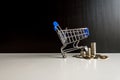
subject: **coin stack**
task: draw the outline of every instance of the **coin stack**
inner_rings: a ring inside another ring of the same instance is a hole
[[[88,57],[91,58],[91,48],[88,48]]]
[[[81,55],[82,57],[86,57],[86,53],[82,48],[81,50]]]
[[[96,56],[96,42],[91,42],[91,56],[94,57]]]

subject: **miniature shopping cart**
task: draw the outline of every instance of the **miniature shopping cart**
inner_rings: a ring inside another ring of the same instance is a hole
[[[67,28],[63,30],[61,28],[57,21],[55,21],[53,22],[54,28],[54,29],[57,33],[63,45],[61,48],[61,53],[63,58],[67,57],[66,56],[65,54],[69,52],[84,48],[87,46],[78,46],[78,44],[80,41],[81,40],[86,39],[84,38],[88,38],[89,34],[89,31],[87,27],[86,28],[82,28],[68,29]],[[66,48],[67,45],[71,44],[72,44],[72,47],[68,48]]]

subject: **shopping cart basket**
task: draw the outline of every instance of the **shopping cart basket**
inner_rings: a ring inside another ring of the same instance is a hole
[[[89,30],[86,26],[86,28],[82,28],[68,29],[67,28],[63,30],[61,28],[57,21],[54,21],[53,23],[54,29],[57,33],[61,41],[61,42],[63,45],[61,48],[61,53],[63,58],[67,57],[66,56],[65,54],[69,52],[84,48],[87,46],[78,46],[78,44],[80,41],[81,40],[86,39],[84,38],[88,38],[89,34]],[[68,45],[71,44],[72,44],[72,47],[70,48],[66,48],[67,44]]]

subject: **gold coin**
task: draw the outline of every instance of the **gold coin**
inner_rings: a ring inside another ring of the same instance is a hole
[[[100,55],[100,59],[105,59],[109,57],[105,55]]]
[[[95,59],[98,59],[99,57],[98,53],[97,55],[93,55],[91,56]]]

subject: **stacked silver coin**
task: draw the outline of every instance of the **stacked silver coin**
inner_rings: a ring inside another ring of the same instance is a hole
[[[88,48],[87,56],[85,56],[91,58],[91,48]]]
[[[96,42],[91,42],[91,54],[94,58],[96,55]]]

